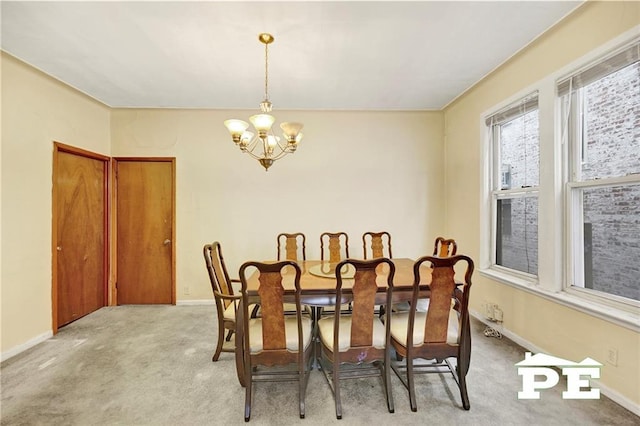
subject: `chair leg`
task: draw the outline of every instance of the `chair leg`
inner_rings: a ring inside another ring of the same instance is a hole
[[[458,377],[459,381],[459,385],[462,403],[465,410],[469,410],[470,408],[470,404],[467,391],[466,384],[466,378],[463,374]]]
[[[231,338],[234,333],[234,331],[233,330],[229,330],[227,334],[226,339],[225,339],[227,342],[230,341]]]
[[[406,369],[408,389],[409,391],[410,405],[413,412],[417,411],[416,397],[415,392],[413,360],[407,357],[406,362],[407,369]]]
[[[386,395],[387,399],[388,409],[390,413],[394,413],[394,406],[393,395],[391,385],[390,364],[391,366],[390,355],[389,350],[387,350],[385,354],[384,367],[384,383]]]
[[[217,345],[216,349],[212,358],[212,362],[216,362],[218,359],[223,348],[225,331],[224,324],[219,324],[218,337]]]
[[[305,418],[305,404],[306,382],[307,377],[306,372],[306,363],[299,364],[298,373],[299,395],[299,406],[300,418],[303,419]]]
[[[245,365],[244,354],[244,349],[242,345],[238,346],[238,342],[236,342],[235,356],[236,372],[240,383],[242,387],[246,387],[246,381],[247,373]]]
[[[470,405],[466,385],[466,376],[468,372],[470,363],[471,343],[470,327],[468,317],[466,327],[464,327],[465,333],[462,343],[459,349],[460,350],[457,361],[456,369],[458,380],[458,384],[460,389],[463,406],[465,410],[470,410]]]
[[[334,357],[333,374],[334,396],[335,401],[336,415],[337,419],[342,419],[342,410],[340,394],[339,377],[339,362],[336,357]]]
[[[245,412],[244,416],[245,418],[245,422],[248,422],[250,420],[251,410],[252,385],[252,374],[249,372],[247,376],[247,381],[245,389]]]

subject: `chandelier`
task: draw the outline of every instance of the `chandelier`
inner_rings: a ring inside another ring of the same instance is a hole
[[[276,118],[269,114],[272,109],[272,104],[269,99],[268,90],[268,45],[274,41],[274,37],[266,32],[258,35],[259,41],[265,45],[265,98],[260,104],[261,113],[250,117],[250,121],[258,134],[247,131],[249,124],[243,120],[233,119],[225,120],[224,124],[230,132],[233,142],[239,147],[241,151],[248,154],[259,161],[266,171],[275,161],[290,153],[294,153],[303,136],[300,132],[304,124],[296,122],[284,122],[280,124],[285,139],[282,143],[280,137],[273,134],[272,126]]]

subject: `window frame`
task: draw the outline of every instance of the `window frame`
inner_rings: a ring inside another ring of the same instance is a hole
[[[566,229],[564,244],[566,263],[562,290],[568,294],[589,301],[599,303],[625,311],[632,312],[640,308],[640,301],[609,293],[584,287],[584,227],[582,191],[586,189],[609,188],[630,185],[640,185],[640,174],[628,174],[624,176],[583,179],[579,173],[585,160],[584,145],[584,127],[585,121],[580,118],[584,111],[584,100],[580,89],[572,90],[569,82],[585,70],[601,68],[608,60],[621,56],[620,53],[635,47],[640,52],[640,37],[636,37],[620,47],[601,54],[581,67],[575,69],[568,76],[558,80],[556,86],[558,105],[563,119],[555,125],[561,126],[562,142],[565,147],[563,154],[564,210]],[[606,74],[592,79],[583,86],[604,78]],[[581,281],[582,286],[574,284]],[[627,64],[635,63],[635,59]],[[569,90],[565,87],[569,83]]]
[[[490,214],[491,218],[490,229],[490,263],[489,268],[502,275],[506,275],[529,284],[536,284],[538,280],[538,274],[533,274],[497,264],[498,228],[498,200],[514,200],[524,198],[534,198],[539,203],[539,194],[540,180],[537,186],[521,186],[520,188],[502,189],[502,168],[500,147],[501,143],[500,134],[500,127],[535,110],[539,112],[539,92],[536,90],[519,97],[514,101],[510,101],[506,106],[496,109],[492,113],[488,114],[484,120],[488,134],[491,163],[489,167],[489,180]],[[538,126],[538,149],[540,146],[540,130]],[[513,113],[522,107],[522,112]],[[539,204],[538,205],[538,219],[539,217]],[[510,181],[514,177],[510,176]]]
[[[640,332],[640,315],[637,307],[618,301],[616,295],[606,299],[599,295],[585,294],[584,289],[566,288],[569,263],[568,240],[571,234],[567,221],[567,145],[564,134],[561,98],[558,94],[558,83],[582,69],[640,38],[640,24],[606,42],[558,69],[550,72],[482,112],[478,117],[477,128],[481,138],[480,158],[481,164],[479,177],[481,184],[480,211],[479,258],[477,264],[479,276],[550,301],[636,332]],[[539,224],[538,280],[533,279],[492,264],[494,249],[492,227],[495,217],[491,195],[492,187],[493,159],[491,135],[485,120],[501,109],[535,91],[538,91],[540,162],[539,190]]]

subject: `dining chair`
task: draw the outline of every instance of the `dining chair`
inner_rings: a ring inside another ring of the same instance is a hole
[[[326,256],[325,251],[328,250],[328,259],[330,263],[338,263],[344,258],[349,258],[349,241],[348,234],[344,232],[338,232],[334,233],[328,232],[323,232],[320,236],[321,260],[325,260]]]
[[[245,397],[245,422],[250,420],[251,412],[252,386],[254,382],[267,381],[298,381],[299,418],[305,418],[305,395],[311,364],[310,359],[313,352],[312,337],[312,322],[310,317],[303,314],[300,299],[301,292],[300,283],[301,269],[294,261],[284,261],[273,263],[264,263],[251,261],[243,264],[239,271],[242,288],[242,332],[244,367]],[[293,268],[294,274],[293,280],[295,291],[292,301],[296,304],[296,317],[284,316],[283,307],[286,298],[283,283],[283,271],[287,268]],[[257,296],[250,296],[247,290],[247,274],[250,269],[259,272]],[[261,304],[261,317],[251,318],[247,307],[254,302]],[[290,365],[296,363],[296,369],[270,368]]]
[[[455,255],[457,251],[457,245],[454,239],[446,239],[442,237],[437,237],[435,241],[434,246],[433,256],[444,257],[449,257]]]
[[[342,408],[340,392],[340,381],[346,379],[375,376],[382,376],[386,399],[389,412],[394,413],[394,407],[389,367],[390,363],[389,345],[390,333],[390,322],[383,323],[379,317],[374,314],[374,304],[391,304],[395,266],[388,258],[379,258],[371,260],[358,260],[348,259],[339,263],[336,268],[335,310],[333,315],[322,318],[318,321],[317,326],[321,349],[319,364],[334,395],[336,415],[338,419],[342,419]],[[348,315],[341,312],[340,305],[352,301],[352,310]],[[352,286],[343,287],[347,274],[353,274]],[[383,286],[378,287],[377,278],[385,273],[387,278],[379,278]]]
[[[382,232],[365,232],[362,237],[363,247],[363,253],[365,261],[368,257],[368,253],[370,253],[369,258],[375,258],[384,257],[392,258],[391,236],[388,232],[384,231]],[[385,309],[384,305],[377,305],[374,310],[381,316],[384,315]],[[386,246],[387,255],[385,256],[385,248]]]
[[[328,251],[328,259],[329,263],[335,265],[343,259],[349,258],[348,234],[344,232],[337,232],[333,233],[329,232],[325,232],[320,235],[321,253],[321,260],[324,261],[327,257],[324,251]],[[341,306],[342,311],[351,311],[351,304],[348,303]],[[322,308],[319,312],[326,312],[331,309]]]
[[[234,294],[234,290],[231,282],[240,282],[240,280],[230,280],[225,264],[220,243],[216,241],[211,244],[204,244],[203,252],[216,306],[218,323],[218,342],[213,356],[211,361],[217,361],[221,352],[235,352],[235,345],[224,347],[225,341],[229,342],[236,329],[236,313],[241,296]]]
[[[392,258],[391,236],[388,232],[385,231],[381,232],[365,232],[362,237],[364,259],[368,259],[368,253],[370,253],[370,258],[384,257]],[[385,256],[385,246],[388,254]]]
[[[411,411],[417,411],[415,384],[415,373],[451,373],[459,388],[463,407],[469,411],[470,405],[466,385],[466,376],[469,368],[471,349],[471,339],[468,306],[472,275],[474,268],[473,260],[461,254],[447,258],[428,256],[418,259],[414,265],[414,280],[410,306],[415,307],[407,312],[392,312],[390,316],[391,326],[390,343],[402,361],[392,363],[392,368],[409,392]],[[429,302],[426,312],[416,310],[420,289],[420,266],[426,262],[430,262],[432,269],[431,283],[429,287]],[[465,262],[464,283],[456,283],[454,267],[459,262]],[[415,363],[418,359],[435,361],[428,363]],[[452,365],[449,358],[455,358],[456,364]]]
[[[301,254],[302,260],[306,260],[306,236],[302,233],[282,233],[277,236],[277,260],[280,261],[284,250],[284,259],[289,260],[298,261]]]

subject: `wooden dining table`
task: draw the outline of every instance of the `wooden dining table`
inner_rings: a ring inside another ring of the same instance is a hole
[[[320,260],[306,260],[297,262],[302,274],[300,278],[301,298],[302,304],[314,306],[331,306],[336,303],[334,296],[336,289],[336,275],[335,270],[336,264]],[[393,283],[393,288],[403,294],[398,296],[398,300],[406,299],[404,293],[411,290],[413,286],[413,271],[414,259],[399,258],[391,260],[396,268]],[[387,289],[387,279],[389,267],[385,264],[381,264],[377,279],[378,287],[383,294]],[[286,293],[293,294],[295,290],[293,283],[293,267],[290,272],[285,269],[282,278],[282,284]],[[247,292],[253,296],[257,295],[259,284],[258,275],[257,271],[247,279]],[[423,265],[420,271],[421,285],[428,286],[431,282],[431,268]],[[353,282],[347,269],[346,278],[343,270],[343,290],[350,291]]]
[[[320,260],[306,260],[296,262],[301,270],[300,284],[301,292],[301,303],[311,307],[315,317],[317,317],[322,308],[335,306],[336,302],[335,298],[337,281],[335,271],[336,264]],[[413,287],[414,275],[413,269],[415,260],[407,258],[391,259],[395,267],[393,282],[394,288],[392,298],[393,303],[398,303],[410,300]],[[239,382],[244,386],[244,370],[243,347],[242,343],[244,313],[241,309],[237,318],[236,347],[236,365]],[[388,265],[382,264],[377,277],[378,293],[376,304],[386,303],[387,280],[389,269]],[[282,283],[288,303],[295,301],[294,268],[284,268]],[[247,293],[249,297],[249,303],[258,303],[259,272],[255,271],[247,280]],[[348,271],[343,270],[343,299],[340,304],[349,303],[350,290],[354,282]],[[428,292],[428,286],[431,281],[431,268],[426,265],[421,265],[421,292]]]

